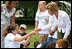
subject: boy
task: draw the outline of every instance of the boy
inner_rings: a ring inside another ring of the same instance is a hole
[[[26,25],[25,24],[21,24],[20,26],[19,33],[22,37],[23,36],[27,34],[26,31]],[[30,43],[30,41],[26,46],[25,44],[25,48],[29,48],[28,47]],[[20,48],[23,48],[24,45],[22,44],[21,43]]]

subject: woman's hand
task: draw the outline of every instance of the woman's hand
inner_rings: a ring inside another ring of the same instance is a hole
[[[45,21],[49,21],[49,18],[45,18]]]
[[[32,35],[31,35],[27,38],[30,38],[31,40]]]

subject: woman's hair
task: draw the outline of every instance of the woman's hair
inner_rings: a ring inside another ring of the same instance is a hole
[[[4,29],[3,34],[4,38],[8,33],[12,33],[12,31],[14,31],[18,25],[19,24],[12,24],[8,26]]]
[[[50,10],[52,12],[57,12],[58,11],[58,7],[56,3],[54,2],[50,2],[52,3],[48,3],[46,6],[46,9]]]
[[[39,14],[41,12],[39,6],[40,3],[44,3],[42,4],[46,5],[46,2],[44,1],[39,1],[38,8],[37,12],[38,10]]]
[[[8,6],[9,7],[13,1],[8,1],[5,2],[6,6]],[[16,7],[18,5],[18,1],[15,1],[13,2],[16,2]]]

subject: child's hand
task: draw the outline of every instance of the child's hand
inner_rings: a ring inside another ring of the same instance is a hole
[[[34,31],[38,32],[42,30],[41,28],[34,29],[36,30]]]
[[[38,33],[35,31],[31,31],[32,35],[34,35]]]
[[[52,31],[51,33],[50,31],[50,35],[53,35]]]
[[[45,18],[45,21],[49,21],[49,18]]]

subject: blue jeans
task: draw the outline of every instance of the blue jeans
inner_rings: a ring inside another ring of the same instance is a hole
[[[48,39],[48,44],[51,42],[56,42],[57,40],[57,39],[50,37]]]
[[[41,48],[46,48],[46,45],[49,43],[47,41],[43,41],[42,44]]]

